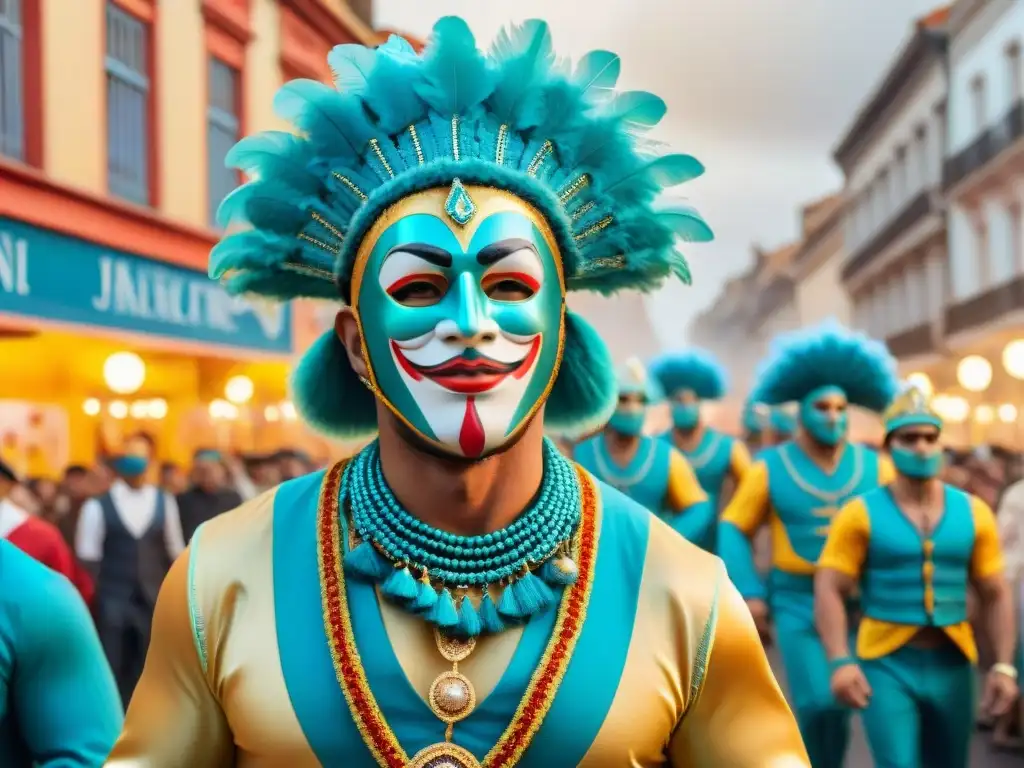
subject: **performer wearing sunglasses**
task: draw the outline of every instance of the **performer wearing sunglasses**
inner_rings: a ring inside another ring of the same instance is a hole
[[[819,562],[815,588],[817,625],[830,660],[832,690],[840,702],[863,711],[865,729],[876,764],[904,768],[926,765],[938,768],[967,768],[974,721],[974,691],[977,650],[967,614],[967,591],[972,584],[980,596],[997,660],[987,675],[983,695],[983,709],[996,718],[1008,712],[1018,695],[1014,654],[1016,638],[1013,598],[1005,577],[995,517],[984,502],[939,480],[943,455],[939,444],[942,422],[923,393],[913,387],[902,394],[886,412],[886,443],[896,469],[895,481],[848,503],[835,519]],[[859,588],[862,613],[855,652],[851,651],[844,601]]]
[[[300,132],[263,134],[241,142],[230,159],[254,178],[221,204],[228,234],[211,255],[211,272],[236,293],[329,298],[340,304],[334,327],[307,352],[292,382],[296,403],[308,423],[328,434],[371,441],[351,460],[296,479],[200,527],[162,587],[147,665],[109,764],[117,768],[244,765],[417,768],[660,765],[753,768],[808,765],[794,720],[771,673],[748,613],[718,561],[676,535],[657,518],[562,456],[543,431],[584,434],[608,422],[618,398],[609,352],[595,331],[565,307],[566,290],[647,289],[688,273],[676,240],[709,240],[712,232],[691,208],[654,208],[657,192],[703,171],[689,155],[654,155],[638,136],[661,119],[665,104],[651,93],[615,93],[619,58],[594,51],[571,68],[555,57],[547,24],[534,20],[500,34],[490,52],[481,52],[464,20],[440,19],[422,56],[398,36],[373,50],[344,44],[329,55],[338,88],[307,80],[284,85],[275,106]]]

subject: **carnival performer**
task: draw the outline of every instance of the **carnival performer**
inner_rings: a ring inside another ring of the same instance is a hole
[[[76,548],[79,559],[96,580],[95,610],[99,634],[126,707],[142,671],[149,640],[153,612],[159,588],[172,562],[185,548],[178,508],[174,496],[148,483],[146,478],[153,452],[153,442],[147,435],[139,434],[127,440],[123,453],[112,460],[111,467],[118,476],[106,494],[86,502],[82,509],[76,534]]]
[[[741,418],[744,442],[749,454],[756,458],[761,450],[791,440],[796,430],[796,420],[786,405],[772,407],[748,401],[744,407]]]
[[[566,289],[646,289],[687,271],[674,241],[710,239],[709,227],[690,209],[655,209],[651,204],[660,186],[697,176],[703,168],[687,155],[639,155],[635,135],[662,118],[664,103],[647,93],[613,94],[620,62],[613,53],[591,52],[571,72],[556,66],[547,24],[535,20],[500,34],[489,54],[480,52],[464,20],[440,20],[422,57],[398,36],[372,51],[346,44],[329,55],[338,89],[307,80],[285,85],[275,104],[302,134],[272,133],[242,141],[231,161],[255,177],[222,204],[223,221],[252,226],[229,234],[212,252],[212,270],[232,291],[342,299],[335,327],[307,352],[292,385],[304,419],[331,435],[374,440],[349,462],[295,480],[201,526],[162,588],[147,665],[110,766],[255,764],[300,766],[603,766],[608,765],[807,766],[798,730],[771,672],[745,606],[717,561],[669,531],[657,518],[562,457],[543,431],[584,433],[605,423],[616,405],[614,369],[600,337],[565,305]]]
[[[1018,695],[1014,658],[1016,634],[1012,593],[1004,576],[1003,560],[995,517],[985,502],[939,480],[943,456],[939,441],[943,422],[921,390],[910,388],[891,405],[885,416],[885,443],[897,472],[894,482],[847,503],[834,520],[817,568],[816,585],[816,622],[830,660],[832,689],[840,702],[863,711],[864,726],[876,765],[885,768],[967,768],[973,728],[977,650],[967,612],[968,588],[973,585],[979,595],[997,661],[988,671],[983,694],[983,708],[995,718],[1008,712]],[[862,617],[857,634],[856,653],[851,653],[845,602],[859,590]]]
[[[727,387],[725,371],[714,357],[702,350],[692,349],[687,351],[663,355],[650,365],[651,374],[671,402],[673,428],[663,436],[686,457],[700,484],[709,497],[711,512],[707,526],[693,541],[708,551],[714,551],[717,517],[726,480],[731,481],[734,490],[751,463],[750,455],[743,442],[706,425],[702,419],[701,402],[717,400],[725,395]]]
[[[700,546],[707,537],[707,529],[713,525],[715,510],[685,457],[668,443],[643,433],[650,406],[662,400],[665,396],[639,360],[630,360],[617,372],[618,404],[603,432],[577,445],[574,454],[575,460],[600,480],[622,492],[660,517],[684,537]]]
[[[0,540],[0,764],[5,768],[48,768],[101,765],[114,743],[122,726],[122,707],[111,671],[106,661],[91,618],[80,596],[65,577],[44,566],[9,542]]]
[[[833,515],[846,501],[892,479],[891,465],[872,451],[847,441],[849,404],[880,412],[890,403],[897,388],[896,363],[882,344],[830,322],[819,327],[785,335],[775,341],[755,387],[753,399],[771,406],[792,401],[800,402],[799,429],[793,441],[764,450],[745,477],[722,517],[718,543],[730,575],[749,606],[763,636],[770,637],[769,614],[774,625],[796,715],[814,768],[837,768],[843,764],[848,732],[848,711],[834,700],[829,687],[829,664],[813,623],[813,575]],[[751,540],[764,523],[771,527],[772,568],[767,585],[755,568]]]

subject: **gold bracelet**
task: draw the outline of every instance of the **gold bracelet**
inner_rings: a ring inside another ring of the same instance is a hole
[[[991,666],[990,671],[1009,677],[1010,679],[1017,680],[1018,676],[1018,670],[1013,665],[1005,663],[996,663]]]

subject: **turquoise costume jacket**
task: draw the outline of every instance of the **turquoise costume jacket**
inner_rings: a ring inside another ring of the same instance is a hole
[[[672,429],[660,436],[685,456],[696,474],[701,486],[708,495],[713,507],[717,510],[723,486],[729,474],[732,461],[733,448],[736,438],[711,429],[705,429],[699,445],[693,452],[679,449],[674,442]]]
[[[606,484],[618,490],[649,510],[660,515],[665,515],[670,475],[671,446],[651,437],[642,437],[637,451],[627,466],[622,467],[615,463],[610,456],[603,435],[599,434],[575,446],[573,459]]]
[[[4,768],[39,768],[73,766],[97,766],[102,764],[121,730],[123,716],[119,694],[89,614],[77,591],[66,579],[36,561],[6,541],[0,540],[0,765]]]

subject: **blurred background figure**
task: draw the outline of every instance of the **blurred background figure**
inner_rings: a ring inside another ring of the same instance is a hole
[[[161,464],[159,475],[160,476],[159,485],[163,490],[173,495],[179,494],[183,492],[187,489],[189,484],[188,477],[185,472],[177,463],[171,462],[165,462]]]
[[[292,449],[285,449],[277,453],[273,459],[277,466],[279,475],[281,481],[291,480],[314,471],[315,466],[308,455],[301,451]]]
[[[190,542],[197,528],[203,523],[217,515],[239,506],[243,500],[238,491],[231,487],[229,471],[221,454],[214,450],[201,450],[195,454],[191,477],[191,487],[176,498],[181,519],[183,537],[186,544]]]

